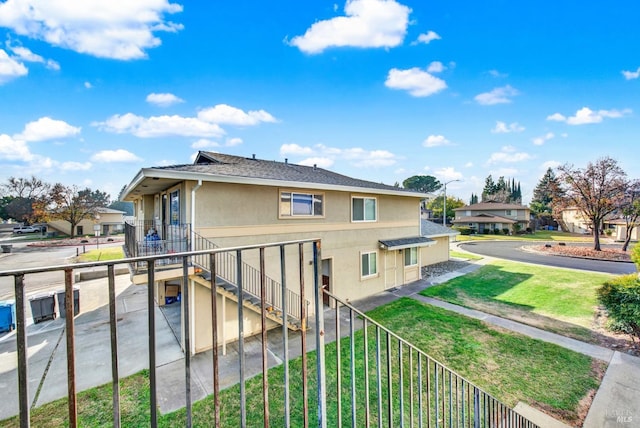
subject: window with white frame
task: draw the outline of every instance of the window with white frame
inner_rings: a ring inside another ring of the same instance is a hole
[[[352,197],[352,222],[364,222],[368,221],[372,222],[377,220],[377,202],[376,198],[366,197]]]
[[[505,213],[507,216],[511,216],[512,214],[512,210],[506,210]]]
[[[361,253],[361,274],[362,278],[372,276],[377,274],[377,252],[369,252],[365,253]]]
[[[414,266],[418,264],[418,248],[416,247],[412,247],[410,248],[406,248],[404,251],[405,260],[404,263],[405,266]]]
[[[280,217],[322,217],[324,214],[324,195],[322,194],[301,193],[297,192],[282,191],[280,194]]]

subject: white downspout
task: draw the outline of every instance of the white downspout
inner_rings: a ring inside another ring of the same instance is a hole
[[[195,355],[195,331],[196,327],[195,322],[195,282],[190,280],[188,285],[191,289],[189,295],[190,300],[189,304],[192,309],[189,313],[189,323],[191,327],[192,340],[190,341],[191,355]],[[191,251],[195,250],[194,246],[195,240],[196,206],[196,200],[195,196],[197,191],[202,187],[202,180],[198,180],[198,183],[192,188],[191,193]]]

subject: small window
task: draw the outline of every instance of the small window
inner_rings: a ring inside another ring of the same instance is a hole
[[[323,216],[323,194],[314,194],[290,192],[280,192],[280,216],[283,217],[299,216],[306,217],[314,217]]]
[[[404,250],[405,260],[405,266],[413,266],[418,264],[417,258],[418,252],[418,248],[416,247],[410,247],[412,248],[407,248]]]
[[[82,235],[84,234],[83,230],[83,226],[77,226],[76,229],[76,235]]]
[[[371,252],[369,253],[361,253],[361,275],[364,279],[364,277],[372,276],[377,274],[377,252]]]
[[[363,221],[377,221],[377,202],[375,198],[353,197],[352,200],[352,221],[356,222]]]
[[[511,216],[512,214],[512,210],[506,210],[506,214],[507,216]]]

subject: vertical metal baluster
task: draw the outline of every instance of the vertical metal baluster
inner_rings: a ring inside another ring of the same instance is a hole
[[[479,428],[480,426],[480,401],[479,392],[477,388],[473,387],[474,396],[473,401],[474,399],[474,428]]]
[[[423,391],[422,368],[422,352],[418,351],[417,371],[418,383],[417,390],[418,388],[418,427],[422,428],[423,424]]]
[[[290,428],[290,394],[289,369],[288,336],[288,329],[287,324],[288,316],[286,272],[285,253],[285,249],[284,245],[279,245],[280,255],[281,286],[282,292],[282,315],[283,323],[282,327],[283,345],[283,352],[284,360],[283,364],[284,368],[284,424],[285,428]]]
[[[317,381],[318,389],[317,393],[318,407],[319,427],[326,428],[327,424],[326,389],[326,373],[324,339],[325,331],[324,322],[323,294],[321,277],[322,273],[320,268],[321,258],[321,246],[320,241],[313,241],[314,286],[315,302],[315,317],[316,339],[316,358]]]
[[[77,403],[76,384],[75,361],[74,313],[73,278],[73,274],[72,269],[64,269],[65,279],[65,296],[66,328],[67,372],[69,427],[77,427]]]
[[[243,282],[242,255],[241,250],[236,250],[236,275],[238,294],[237,310],[238,312],[238,348],[239,354],[240,404],[240,422],[242,427],[246,426],[246,409],[245,366],[244,343],[244,326],[243,303],[244,299]]]
[[[209,254],[209,260],[211,271],[211,291],[212,341],[212,362],[213,384],[214,416],[214,423],[216,428],[221,426],[220,413],[219,379],[218,340],[217,307],[217,288],[216,284],[217,280],[217,269],[216,254]]]
[[[452,379],[452,374],[450,370],[448,370],[449,376],[449,423],[449,427],[453,427],[453,399],[452,392],[453,394]]]
[[[262,369],[263,405],[263,413],[264,427],[269,428],[269,397],[268,390],[269,384],[268,379],[268,375],[267,330],[267,322],[266,313],[267,309],[266,302],[266,284],[265,261],[265,248],[260,246],[259,251],[260,290],[261,310],[261,328],[262,350]]]
[[[186,426],[191,428],[192,424],[192,409],[191,386],[191,349],[190,326],[190,305],[189,282],[188,270],[189,266],[188,261],[188,257],[183,256],[182,261],[183,278],[182,279],[182,301],[184,310],[183,323],[184,325],[183,338],[185,346],[185,380]]]
[[[409,401],[410,423],[410,427],[414,427],[414,388],[413,377],[414,379],[413,372],[413,347],[409,347]]]
[[[155,261],[150,259],[147,263],[147,293],[148,325],[149,339],[148,344],[150,395],[150,424],[153,428],[157,426],[157,392],[156,369],[156,356],[155,317],[154,292],[155,272]]]
[[[434,408],[435,410],[435,420],[436,428],[440,426],[439,421],[439,369],[438,365],[434,361],[434,372],[435,380],[434,378],[435,388],[434,387],[435,395],[435,404]]]
[[[336,331],[336,385],[337,407],[337,426],[338,428],[342,427],[342,378],[341,355],[341,339],[340,316],[340,303],[336,301],[335,313],[336,323],[335,327]]]
[[[388,396],[387,401],[388,423],[388,427],[393,428],[393,411],[392,374],[391,351],[391,337],[389,333],[386,333],[387,357],[386,363],[387,363],[386,371],[387,379],[387,388]]]
[[[426,384],[427,396],[427,427],[432,427],[431,420],[431,392],[432,388],[431,377],[431,366],[430,359],[428,356],[426,361],[427,371],[426,378],[427,386]]]
[[[441,411],[443,426],[444,428],[446,425],[446,415],[445,411],[446,395],[446,389],[445,391],[446,381],[445,370],[444,366],[440,366],[441,374],[441,378],[442,394],[441,398],[442,408],[442,413]]]
[[[403,345],[402,341],[398,340],[398,359],[399,381],[399,405],[400,411],[399,415],[400,419],[400,428],[404,427],[404,375],[404,367],[402,359],[403,357]]]
[[[113,426],[117,428],[121,426],[120,409],[119,377],[118,362],[117,329],[117,312],[115,292],[115,273],[113,264],[109,264],[107,268],[108,280],[109,313],[110,321],[110,339],[112,382],[112,396],[113,418]]]
[[[26,327],[25,304],[24,281],[24,274],[14,275],[14,290],[16,302],[16,332],[17,360],[18,368],[17,372],[18,376],[18,393],[19,409],[20,427],[30,427],[30,411],[28,385],[28,353]]]
[[[363,318],[364,358],[364,365],[365,387],[365,427],[369,427],[370,423],[370,407],[369,398],[370,394],[369,377],[369,368],[368,341],[368,324],[367,319]]]
[[[382,428],[383,423],[382,394],[382,369],[381,367],[382,363],[381,359],[380,338],[380,327],[376,325],[376,360],[377,380],[378,412],[377,418],[378,420],[378,428]]]
[[[354,314],[352,309],[350,307],[349,311],[350,345],[350,356],[351,388],[351,427],[357,427],[356,414],[357,407],[356,398],[356,381],[355,358],[355,337]]]
[[[465,398],[465,382],[463,378],[461,381],[461,396],[460,398],[462,406],[461,412],[462,426],[466,426],[466,416],[465,411],[466,413]]]
[[[301,331],[302,370],[303,408],[303,424],[304,428],[308,428],[309,421],[308,408],[308,369],[307,364],[306,341],[307,319],[305,299],[304,263],[304,251],[303,244],[299,243],[298,247],[299,263],[299,274],[300,296]]]

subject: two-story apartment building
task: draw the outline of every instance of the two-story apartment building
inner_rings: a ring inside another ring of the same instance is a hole
[[[529,227],[531,219],[530,210],[527,206],[516,204],[512,204],[493,202],[483,202],[465,206],[455,209],[455,219],[451,222],[457,226],[467,226],[479,233],[492,233],[495,231],[502,231],[506,229],[514,233],[514,228],[518,230],[525,230]]]
[[[354,300],[420,279],[422,266],[447,260],[449,236],[445,234],[430,238],[421,234],[420,201],[428,195],[395,187],[348,177],[318,167],[234,156],[209,152],[199,152],[193,164],[145,168],[139,172],[124,192],[123,200],[134,202],[135,223],[127,231],[128,252],[140,254],[147,248],[175,251],[259,244],[317,237],[322,243],[320,269],[324,287],[342,299]],[[187,285],[192,302],[195,331],[193,353],[210,348],[210,326],[198,327],[198,313],[210,314],[210,287],[196,268]],[[222,306],[234,304],[222,292],[218,297],[219,314],[226,313],[230,331],[234,331],[233,309],[223,310]],[[270,278],[281,278],[280,265],[272,261],[276,255],[267,253],[266,271]],[[304,294],[311,296],[313,268],[310,255],[306,254],[305,284],[310,288]],[[165,281],[175,285],[181,279],[160,273],[156,291],[161,298]],[[144,237],[150,230],[158,235],[159,242],[148,243]],[[253,267],[259,266],[257,256],[242,260]],[[286,274],[299,275],[297,266],[286,266]],[[257,313],[255,319],[245,320],[245,326],[252,325],[259,330]],[[231,341],[235,339],[221,331],[221,336]]]

